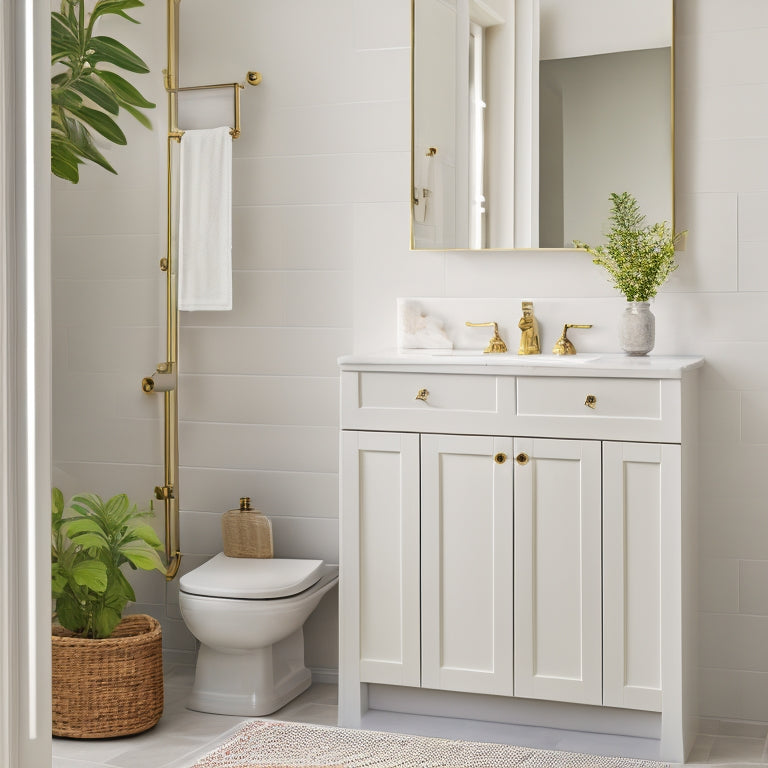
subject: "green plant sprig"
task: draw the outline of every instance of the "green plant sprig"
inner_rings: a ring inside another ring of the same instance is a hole
[[[155,532],[144,520],[153,514],[152,510],[141,511],[122,493],[105,502],[95,494],[75,495],[66,507],[60,489],[52,489],[52,594],[55,604],[54,618],[63,626],[83,637],[94,638],[108,637],[117,625],[128,602],[136,600],[134,590],[120,568],[126,563],[133,569],[166,571],[158,552],[162,545]]]
[[[668,222],[663,222],[647,225],[636,200],[629,192],[609,194],[612,205],[607,245],[594,247],[574,239],[574,247],[586,249],[593,257],[593,263],[603,267],[608,271],[614,286],[630,301],[647,302],[656,295],[658,290],[678,267],[675,261],[675,247],[685,232],[674,234]]]
[[[109,14],[117,15],[133,23],[140,23],[125,11],[144,6],[143,0],[98,0],[86,23],[85,0],[62,0],[60,12],[51,13],[51,65],[60,64],[65,68],[53,75],[51,81],[51,168],[54,175],[75,183],[79,182],[79,165],[86,161],[92,162],[112,173],[117,173],[96,146],[90,128],[116,145],[125,145],[127,141],[124,133],[114,119],[122,108],[150,130],[151,122],[141,110],[154,108],[155,104],[149,101],[129,82],[112,68],[122,69],[134,73],[146,73],[150,70],[143,60],[124,45],[111,37],[94,35],[94,25],[99,18]]]

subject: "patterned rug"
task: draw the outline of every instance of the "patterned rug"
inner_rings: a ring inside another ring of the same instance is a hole
[[[346,729],[277,721],[258,720],[248,722],[223,744],[196,763],[194,768],[489,768],[665,768],[661,763],[547,750],[540,750],[507,745],[421,737],[394,733]]]

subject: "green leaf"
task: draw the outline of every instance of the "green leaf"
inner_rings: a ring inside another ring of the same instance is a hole
[[[59,488],[52,488],[51,497],[52,512],[54,521],[60,520],[61,519],[64,507],[64,499],[63,494]]]
[[[67,629],[74,632],[79,633],[83,630],[86,624],[86,614],[79,602],[72,595],[66,594],[56,599],[56,611],[58,620],[61,625]]]
[[[146,523],[130,527],[130,531],[133,537],[144,541],[150,546],[154,548],[158,548],[162,547],[162,543],[159,539],[154,529]]]
[[[100,551],[109,549],[109,545],[103,534],[89,533],[83,533],[74,537],[73,541],[76,545],[81,547],[85,550],[87,550],[93,554]]]
[[[103,113],[88,107],[82,106],[76,109],[72,108],[68,109],[74,116],[89,125],[106,138],[116,144],[124,146],[127,142],[125,135],[115,121]]]
[[[153,549],[140,540],[134,542],[130,542],[121,548],[121,554],[131,563],[137,567],[144,570],[151,570],[156,569],[164,572],[165,568],[156,550]]]
[[[152,130],[152,123],[147,116],[134,107],[128,104],[121,102],[121,106],[135,118],[139,122],[148,129]]]
[[[76,109],[82,105],[82,100],[80,96],[70,90],[59,88],[52,88],[51,95],[52,104],[69,110]]]
[[[112,114],[117,115],[119,111],[119,104],[111,90],[95,77],[91,76],[86,76],[73,81],[72,88],[90,99],[96,104],[106,111]]]
[[[140,23],[124,12],[129,9],[143,7],[144,3],[140,0],[100,0],[96,4],[91,14],[91,27],[98,16],[109,14],[117,14],[134,23]]]
[[[111,71],[99,70],[95,70],[93,74],[101,78],[112,91],[118,100],[125,104],[145,108],[154,108],[156,105],[144,98],[140,92],[128,81],[120,75]]]
[[[65,118],[65,128],[67,137],[76,152],[82,156],[96,163],[113,174],[117,174],[115,170],[103,156],[96,147],[90,134],[83,124],[73,118]]]
[[[88,560],[76,564],[72,570],[72,579],[78,585],[87,587],[97,593],[102,593],[106,590],[108,582],[107,577],[107,569],[103,562],[96,560]]]
[[[53,12],[51,18],[51,42],[52,64],[60,60],[70,56],[75,57],[79,56],[80,46],[77,35],[70,27],[68,20],[60,14]]]
[[[85,56],[92,66],[99,62],[106,62],[131,72],[142,73],[148,73],[149,69],[145,62],[124,45],[113,38],[104,36],[93,36],[89,42],[89,50]]]
[[[77,535],[85,532],[98,533],[106,541],[102,527],[97,521],[92,518],[74,518],[67,521],[64,526],[65,533],[71,538]]]
[[[95,608],[93,616],[93,636],[96,638],[105,638],[110,636],[121,619],[121,612],[114,609],[108,606],[100,606]]]

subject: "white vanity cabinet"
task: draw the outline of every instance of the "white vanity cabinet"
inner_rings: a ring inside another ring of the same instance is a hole
[[[408,713],[531,725],[626,736],[626,755],[640,743],[656,745],[641,755],[682,762],[695,728],[693,707],[695,543],[694,510],[697,358],[594,356],[590,361],[547,359],[536,361],[503,354],[467,360],[392,355],[342,358],[340,725],[377,727],[376,714]]]

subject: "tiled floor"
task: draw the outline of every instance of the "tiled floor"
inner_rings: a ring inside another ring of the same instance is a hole
[[[185,702],[193,681],[194,668],[187,665],[174,665],[166,670],[165,712],[158,725],[146,733],[126,738],[93,741],[55,738],[53,742],[53,768],[190,768],[200,757],[213,749],[244,721],[243,717],[215,715],[195,712],[185,709]],[[715,720],[705,720],[687,765],[691,768],[716,765],[722,768],[743,768],[747,766],[768,766],[768,726],[762,724],[723,722]],[[335,726],[337,718],[337,694],[335,685],[317,684],[284,708],[270,716],[275,719]]]
[[[53,768],[188,768],[225,738],[230,731],[237,728],[247,718],[194,712],[186,709],[185,703],[193,682],[194,667],[185,664],[167,667],[164,714],[156,726],[143,734],[124,738],[101,740],[53,739]],[[337,724],[336,685],[316,684],[281,710],[270,716],[275,719],[330,725]]]

